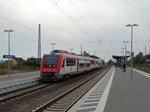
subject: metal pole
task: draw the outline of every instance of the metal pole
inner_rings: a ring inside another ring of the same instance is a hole
[[[41,56],[41,25],[39,23],[38,30],[38,59],[40,62]]]
[[[133,66],[133,62],[132,58],[133,52],[133,26],[131,26],[131,80],[133,75],[133,69],[132,71]]]
[[[126,45],[127,43],[125,41],[125,58],[126,56]]]
[[[82,54],[82,44],[81,46],[81,56]]]
[[[146,55],[146,45],[145,47],[145,57]]]
[[[133,52],[133,28],[134,26],[138,26],[138,24],[131,24],[133,25],[129,24],[125,26],[130,27],[131,27],[131,52],[130,56],[131,60],[131,80],[133,76],[133,69],[132,71],[133,66],[133,62],[132,58]]]
[[[52,48],[54,52],[54,44],[52,44]]]
[[[54,45],[56,45],[56,43],[50,43],[51,46],[52,44],[52,49],[54,52]]]
[[[124,44],[125,42],[125,50],[124,55],[126,58],[126,55],[127,43],[130,41],[123,41]],[[126,65],[126,60],[124,58],[124,62]]]
[[[10,56],[10,36],[10,32],[14,32],[14,31],[10,29],[11,30],[5,30],[3,31],[8,33],[8,56]],[[10,80],[10,57],[8,59],[8,77]]]
[[[8,31],[8,55],[10,55],[10,31]],[[10,80],[10,59],[9,57],[8,68],[8,77]]]

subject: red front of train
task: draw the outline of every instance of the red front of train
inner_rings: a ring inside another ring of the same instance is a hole
[[[77,74],[84,72],[89,71],[93,69],[102,67],[102,60],[98,59],[96,59],[89,57],[78,56],[76,55],[61,53],[58,53],[54,54],[47,54],[43,56],[41,63],[40,71],[41,79],[44,81],[55,81],[60,80],[60,79],[69,77],[70,75]]]

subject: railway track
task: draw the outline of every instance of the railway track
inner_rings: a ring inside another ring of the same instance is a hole
[[[40,90],[50,86],[54,84],[39,84],[37,85],[32,86],[25,88],[24,88],[10,92],[6,93],[0,95],[0,103],[3,103],[10,100],[16,99],[16,98],[30,94],[34,92],[36,92]]]
[[[106,69],[102,71],[101,71],[93,76],[82,82],[77,85],[76,85],[70,89],[62,93],[58,96],[56,96],[52,99],[51,99],[43,104],[42,106],[38,107],[34,110],[31,111],[34,112],[65,112],[74,104],[91,88],[108,72],[110,68],[110,67]]]

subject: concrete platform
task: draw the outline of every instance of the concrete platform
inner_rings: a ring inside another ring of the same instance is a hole
[[[69,110],[67,111],[70,112],[94,112],[96,109],[99,103],[102,99],[103,93],[104,95],[104,90],[106,90],[106,86],[108,85],[110,78],[112,81],[114,70],[114,68],[111,68],[107,74],[92,88],[88,91],[90,92],[88,92]]]
[[[149,76],[150,76],[150,74],[142,72],[139,70],[134,69],[133,76],[133,77],[131,80],[130,73],[130,68],[127,69],[127,72],[122,72],[119,68],[115,68],[115,73],[113,81],[109,94],[106,105],[105,106],[104,112],[150,112],[150,78],[146,77]]]
[[[8,76],[9,75],[0,76],[0,94],[8,92],[22,88],[23,88],[34,85],[38,84],[40,79],[40,72],[28,72],[28,73],[12,74],[11,75],[9,79]]]
[[[119,68],[112,67],[112,68],[102,80],[98,82],[95,86],[72,107],[68,112],[150,112],[150,74],[136,69],[133,69],[133,77],[131,80],[130,71],[130,67],[129,69],[128,67],[126,72],[121,72],[123,71]],[[91,97],[95,98],[96,99],[92,99]]]

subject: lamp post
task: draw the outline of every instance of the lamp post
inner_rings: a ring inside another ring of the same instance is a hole
[[[70,50],[72,54],[73,49],[70,49]]]
[[[125,48],[121,48],[123,53],[123,56],[125,56],[124,52],[125,50]]]
[[[133,63],[132,59],[133,51],[133,28],[134,26],[138,26],[138,24],[129,24],[125,26],[127,27],[131,27],[131,52],[130,56],[131,60],[131,80],[132,78],[133,72],[132,67],[133,69]]]
[[[50,43],[51,46],[52,44],[52,49],[54,52],[54,45],[56,45],[56,43]]]
[[[125,42],[125,52],[124,56],[126,57],[126,47],[128,42],[129,44],[129,41],[123,41],[124,44]],[[126,61],[124,59],[125,63],[126,65]]]
[[[125,42],[125,57],[126,55],[126,47],[128,42],[129,44],[129,41],[123,41],[124,44]]]
[[[10,30],[5,30],[3,31],[8,33],[8,55],[10,55],[10,32],[15,32],[13,30],[9,29]],[[10,80],[10,59],[9,57],[8,68],[8,77]]]

